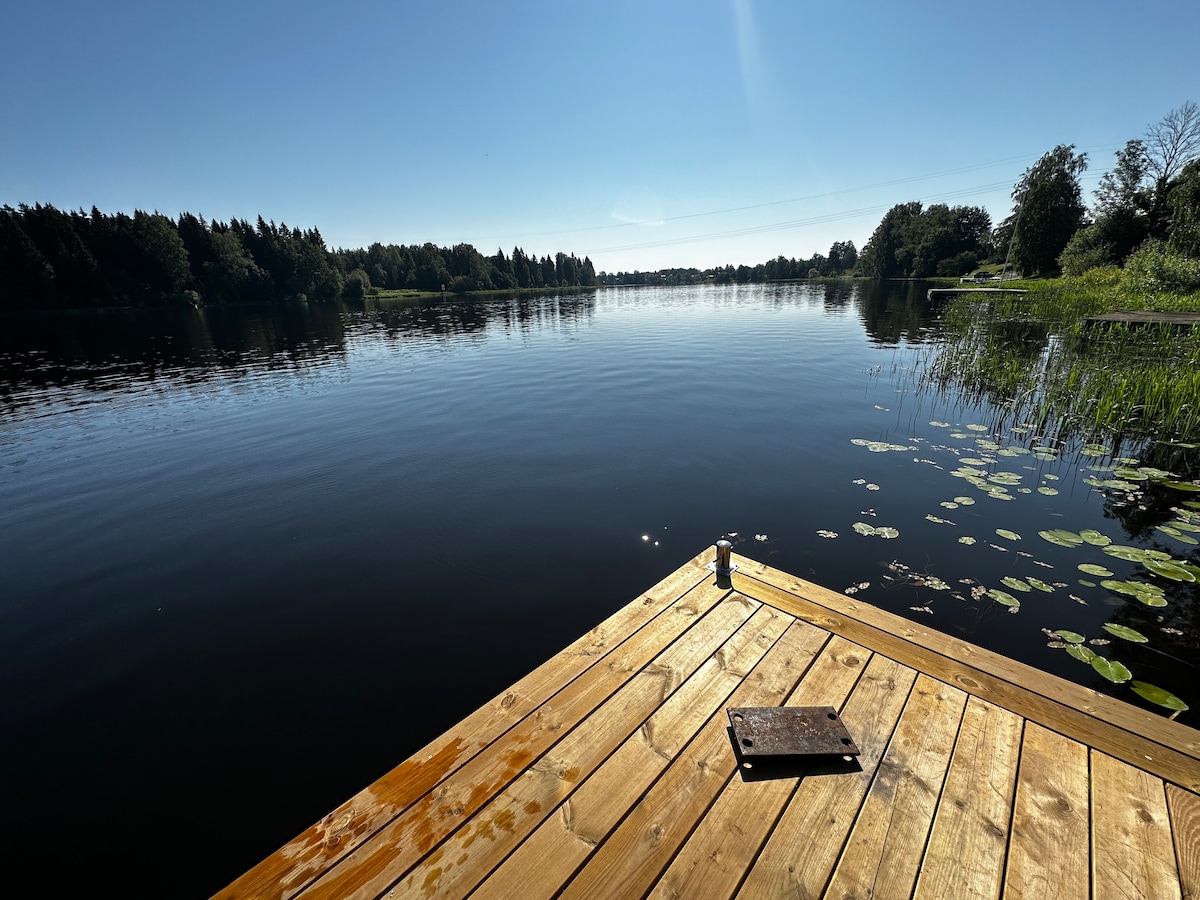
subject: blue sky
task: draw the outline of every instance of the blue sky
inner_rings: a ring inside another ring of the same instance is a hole
[[[63,209],[190,211],[214,219],[263,217],[321,231],[331,248],[373,243],[472,243],[487,254],[518,245],[539,256],[560,250],[590,256],[598,270],[754,264],[776,256],[807,257],[847,238],[862,247],[890,205],[911,200],[985,206],[997,222],[1010,212],[1010,189],[1024,169],[1059,142],[1088,152],[1087,197],[1121,145],[1186,100],[1200,101],[1200,5],[1193,0],[1129,2],[811,2],[807,0],[439,0],[435,2],[76,2],[2,0],[0,42],[0,203],[51,203]]]

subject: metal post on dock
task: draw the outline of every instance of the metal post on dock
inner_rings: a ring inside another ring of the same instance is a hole
[[[724,538],[715,543],[716,555],[714,561],[709,564],[707,568],[719,575],[728,575],[737,569],[737,565],[731,565],[731,555],[732,543]]]

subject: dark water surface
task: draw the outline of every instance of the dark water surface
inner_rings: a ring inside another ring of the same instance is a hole
[[[1001,439],[987,404],[917,393],[912,368],[938,328],[921,284],[609,289],[579,296],[363,306],[86,313],[0,322],[0,717],[5,845],[11,869],[33,864],[125,886],[129,896],[207,896],[725,533],[737,532],[740,552],[838,590],[868,582],[859,597],[1135,702],[1058,649],[1047,649],[1043,626],[1099,635],[1122,601],[1056,592],[1023,598],[1021,613],[970,596],[962,577],[996,588],[1002,575],[1033,575],[1074,585],[1083,557],[1038,540],[1039,528],[1095,528],[1131,544],[1119,511],[1079,479],[1088,459],[1012,460],[1031,487],[1057,484],[1055,497],[1032,491],[1000,504],[987,496],[949,512],[938,503],[974,490],[949,474],[979,437]],[[1137,674],[1181,694],[1194,671],[1164,651],[1131,646],[1120,656]],[[1124,623],[1147,630],[1161,624],[1130,600]],[[914,584],[910,572],[938,575],[960,594]],[[896,539],[855,534],[853,522],[897,528]],[[1024,557],[993,534],[998,526],[1022,533]],[[890,441],[907,450],[874,453],[853,440]],[[1166,614],[1195,600],[1173,597]]]

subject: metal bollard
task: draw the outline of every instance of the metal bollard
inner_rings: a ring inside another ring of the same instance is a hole
[[[708,564],[707,568],[719,575],[728,575],[737,570],[737,566],[731,564],[731,553],[732,545],[730,541],[723,539],[716,542],[716,556],[713,562]]]

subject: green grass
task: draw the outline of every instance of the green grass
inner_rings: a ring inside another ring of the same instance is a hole
[[[950,302],[946,314],[947,337],[923,362],[919,377],[926,386],[941,390],[954,388],[971,398],[989,401],[1011,415],[1014,423],[1030,424],[1049,436],[1090,440],[1121,438],[1191,443],[1200,442],[1200,328],[1183,329],[1166,326],[1135,327],[1116,325],[1083,334],[1086,317],[1117,310],[1200,311],[1200,291],[1181,293],[1156,288],[1117,269],[1097,269],[1079,277],[1017,282],[1010,286],[1026,288],[1027,294],[963,295]]]

